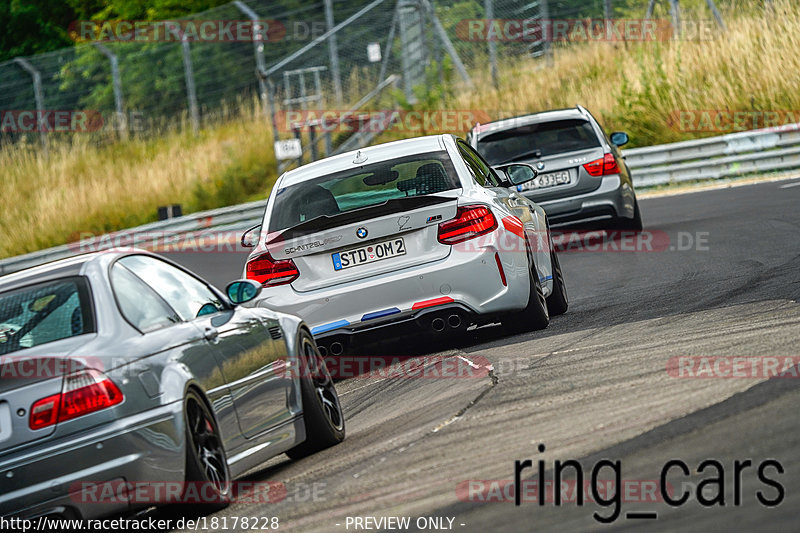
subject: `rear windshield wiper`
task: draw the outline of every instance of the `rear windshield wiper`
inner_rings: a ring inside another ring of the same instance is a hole
[[[536,150],[531,150],[515,156],[509,159],[495,165],[495,166],[509,163],[517,161],[531,157],[540,158],[542,154],[541,149],[534,149]]]

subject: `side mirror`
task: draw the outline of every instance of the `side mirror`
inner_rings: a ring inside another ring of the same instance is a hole
[[[261,223],[246,230],[243,234],[240,241],[243,247],[252,248],[257,246],[260,233]]]
[[[262,285],[259,283],[252,280],[245,279],[234,281],[228,284],[225,291],[228,298],[232,303],[238,305],[252,300],[258,296],[262,289]]]
[[[509,187],[519,185],[534,180],[538,175],[538,171],[531,165],[523,163],[513,163],[494,167],[494,168],[501,171],[507,176],[507,180],[500,186]]]
[[[624,132],[613,132],[610,136],[611,143],[617,146],[623,146],[629,142],[629,136]]]

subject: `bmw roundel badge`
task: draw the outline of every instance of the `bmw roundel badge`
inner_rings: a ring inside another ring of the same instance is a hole
[[[367,229],[364,227],[359,227],[356,232],[357,237],[361,239],[363,239],[367,237],[368,233]]]
[[[539,161],[538,163],[537,161],[536,168],[539,170],[543,170],[545,166],[545,163],[541,161]]]

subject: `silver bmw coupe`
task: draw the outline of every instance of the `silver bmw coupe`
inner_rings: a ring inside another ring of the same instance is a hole
[[[231,282],[224,293],[178,265],[143,251],[93,253],[55,262],[0,278],[0,516],[86,518],[119,513],[162,502],[146,497],[136,499],[142,488],[174,483],[183,491],[201,484],[205,502],[222,507],[232,499],[232,479],[282,452],[296,459],[344,440],[345,424],[335,387],[308,327],[297,316],[239,305],[258,297],[262,285],[246,280]],[[180,492],[169,501],[187,503]]]

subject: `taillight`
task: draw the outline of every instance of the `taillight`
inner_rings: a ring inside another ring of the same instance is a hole
[[[455,218],[439,224],[437,237],[439,242],[450,245],[465,241],[493,231],[498,227],[497,221],[493,214],[487,207],[478,205],[463,206],[458,208]]]
[[[299,278],[299,271],[294,263],[291,259],[283,260],[276,260],[272,258],[268,252],[264,253],[249,260],[246,266],[246,278],[260,283],[264,286],[275,286],[290,283]]]
[[[601,158],[583,165],[584,169],[592,176],[598,176],[616,174],[620,172],[616,159],[612,153],[606,153],[603,158]]]
[[[57,423],[58,415],[58,410],[61,394],[57,394],[52,396],[41,399],[34,403],[31,408],[30,413],[29,427],[34,430],[39,429],[53,425]]]
[[[117,385],[101,372],[93,369],[86,369],[66,375],[61,393],[38,400],[31,406],[29,424],[30,429],[37,430],[114,406],[122,402],[124,397]]]

